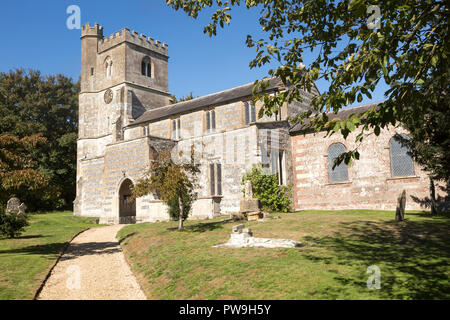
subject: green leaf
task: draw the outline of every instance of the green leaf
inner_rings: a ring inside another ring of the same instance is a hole
[[[380,132],[380,128],[381,127],[377,126],[374,128],[374,132],[376,136],[379,136]]]
[[[346,124],[346,126],[349,131],[353,131],[355,130],[355,126],[353,122],[351,121],[347,121]]]

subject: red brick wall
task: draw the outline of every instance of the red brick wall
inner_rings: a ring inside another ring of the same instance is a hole
[[[411,210],[422,209],[419,203],[415,202],[412,197],[422,198],[429,197],[429,179],[416,163],[414,177],[391,178],[389,143],[391,138],[396,133],[406,132],[392,127],[382,131],[378,137],[373,134],[367,135],[358,149],[360,154],[360,160],[353,163],[348,169],[349,182],[341,183],[330,183],[328,176],[328,148],[332,143],[340,142],[347,146],[347,150],[355,148],[355,134],[350,134],[346,141],[338,134],[324,139],[325,133],[292,136],[294,196],[294,206],[295,210],[316,209],[378,209],[393,210],[396,206],[396,199],[404,188],[407,193],[406,209]]]

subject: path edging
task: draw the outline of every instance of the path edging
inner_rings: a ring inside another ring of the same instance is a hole
[[[120,239],[117,238],[117,236],[120,231],[119,229],[115,237],[117,240],[119,244],[120,249],[122,252],[124,260],[133,276],[140,290],[143,294],[145,296],[146,300],[150,300],[146,293],[143,289],[138,279],[137,273],[134,273],[131,266],[130,262],[129,262],[127,257],[124,252],[124,247],[122,247],[122,243],[121,243]],[[127,225],[123,226],[126,227],[126,226]]]
[[[60,260],[67,250],[70,244],[76,237],[85,232],[91,229],[93,227],[89,227],[81,231],[76,234],[68,241],[63,249],[60,253],[54,264],[52,266],[46,276],[38,289],[35,294],[33,300],[37,300],[45,285],[52,273],[52,272]]]

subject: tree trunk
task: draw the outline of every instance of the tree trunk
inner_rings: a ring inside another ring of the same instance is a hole
[[[178,196],[179,204],[179,225],[178,229],[179,231],[183,230],[183,205],[182,198],[179,194]]]
[[[435,193],[435,188],[434,181],[431,177],[430,180],[430,189],[431,207],[431,213],[432,215],[437,214],[437,209]]]

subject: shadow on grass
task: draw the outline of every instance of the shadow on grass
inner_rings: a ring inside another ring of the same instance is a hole
[[[90,255],[110,254],[122,251],[116,242],[92,242],[88,243],[79,244],[73,243],[68,247],[63,256],[60,260],[70,260],[78,257]],[[42,255],[48,255],[50,260],[52,255],[60,254],[67,244],[68,243],[52,243],[50,244],[38,245],[30,246],[18,249],[2,250],[1,249],[0,254],[19,254]]]
[[[0,250],[0,254],[18,254],[41,255],[51,255],[58,254],[62,251],[66,244],[67,243],[48,243],[50,244],[34,245],[21,248],[5,250]],[[48,257],[51,258],[53,257]]]
[[[0,236],[0,240],[23,240],[32,239],[45,238],[50,236],[40,235],[27,235],[25,236],[18,236],[13,238],[9,238],[4,236]]]
[[[215,222],[199,223],[192,225],[184,226],[184,230],[182,231],[196,232],[200,232],[212,231],[216,229],[222,229],[224,224],[226,224],[232,221],[232,219],[227,219],[225,220],[217,221]],[[166,230],[172,231],[176,231],[179,229],[176,227],[171,227],[173,228],[169,228]]]
[[[133,233],[128,234],[119,240],[119,244],[122,244],[122,242],[131,237],[137,234],[136,232],[131,232]]]
[[[92,255],[98,255],[111,254],[121,252],[121,250],[117,242],[91,242],[87,243],[77,244],[72,243],[68,248],[61,259],[61,261],[74,259],[78,257]]]
[[[405,215],[405,219],[408,219],[408,216],[413,215],[411,216],[416,216],[420,217],[429,218],[435,220],[448,220],[446,221],[450,222],[450,212],[440,212],[434,215],[433,216],[430,212],[424,211],[420,212],[418,212],[412,213],[406,212]]]
[[[13,238],[15,239],[30,239],[45,238],[50,236],[40,235],[28,235],[26,236],[21,236]]]
[[[448,236],[450,228],[449,224],[438,221],[375,222],[371,221],[353,222],[342,222],[335,227],[340,232],[332,236],[318,237],[305,237],[304,240],[316,243],[327,250],[327,256],[314,251],[304,255],[308,259],[312,261],[349,266],[361,266],[358,274],[345,275],[339,274],[333,278],[343,286],[325,288],[330,297],[341,298],[347,291],[350,295],[350,290],[367,290],[366,281],[370,275],[365,272],[370,265],[379,265],[381,273],[381,290],[376,290],[377,298],[390,299],[450,299],[449,267],[450,259],[450,240]]]

